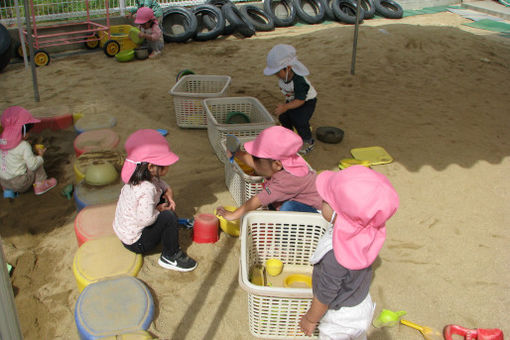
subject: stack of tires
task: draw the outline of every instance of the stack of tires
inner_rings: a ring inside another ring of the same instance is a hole
[[[198,41],[204,41],[214,39],[222,35],[234,34],[241,37],[251,37],[258,31],[270,31],[277,27],[291,26],[299,21],[309,24],[317,24],[327,20],[334,20],[348,24],[354,24],[356,20],[357,0],[263,0],[263,7],[251,4],[237,6],[229,0],[207,0],[206,3],[190,8],[175,6],[169,7],[164,10],[162,26],[165,42],[185,42],[191,39]],[[393,0],[361,0],[360,20],[373,18],[376,13],[388,18],[401,18],[403,13],[401,6]]]
[[[0,25],[0,71],[1,73],[8,64],[9,64],[12,54],[12,50],[13,42],[11,38],[7,29],[1,24]]]

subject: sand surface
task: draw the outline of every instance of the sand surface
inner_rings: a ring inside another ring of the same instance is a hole
[[[344,129],[346,138],[339,145],[319,143],[306,159],[316,170],[335,169],[340,159],[350,157],[350,148],[381,145],[394,157],[394,163],[373,167],[390,178],[401,198],[400,209],[387,225],[387,240],[375,265],[371,294],[377,305],[376,316],[382,308],[407,311],[406,319],[440,330],[450,322],[470,328],[500,328],[510,336],[510,259],[508,227],[510,220],[510,88],[510,40],[483,31],[459,26],[467,20],[448,12],[393,21],[382,19],[367,21],[360,28],[355,76],[350,75],[353,27],[336,24],[283,28],[248,39],[227,38],[204,43],[166,44],[162,58],[121,64],[99,52],[53,60],[48,67],[37,68],[41,103],[34,103],[31,76],[21,65],[8,67],[0,76],[1,110],[12,104],[30,108],[68,105],[74,112],[109,113],[119,120],[115,130],[122,141],[137,128],[163,128],[169,130],[169,142],[180,158],[164,179],[175,189],[178,215],[188,217],[198,212],[212,212],[216,206],[234,204],[224,182],[224,168],[211,149],[206,131],[177,128],[172,97],[168,92],[181,69],[191,69],[198,74],[215,74],[232,76],[231,96],[256,96],[270,111],[282,100],[275,78],[262,76],[267,51],[278,42],[295,45],[300,59],[312,71],[309,78],[319,93],[318,105],[311,124],[315,127],[331,125]],[[55,132],[47,130],[35,137],[49,148],[45,157],[47,173],[58,178],[59,187],[40,197],[28,192],[12,202],[0,200],[0,229],[6,259],[15,267],[12,278],[20,321],[25,339],[78,339],[73,312],[79,293],[71,270],[73,257],[78,248],[73,227],[76,205],[59,194],[63,187],[73,180],[73,128]],[[222,234],[216,244],[193,244],[190,231],[181,230],[181,244],[200,264],[194,272],[185,274],[164,270],[157,265],[158,253],[146,257],[138,277],[150,287],[157,311],[149,331],[160,339],[254,339],[248,329],[247,295],[238,284],[239,239]],[[369,330],[369,339],[421,339],[419,332],[404,326]]]

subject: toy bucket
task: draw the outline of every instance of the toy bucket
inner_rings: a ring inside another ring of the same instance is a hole
[[[218,219],[215,215],[211,214],[204,214],[199,214],[194,217],[193,234],[193,241],[197,243],[214,243],[219,240],[218,231]]]

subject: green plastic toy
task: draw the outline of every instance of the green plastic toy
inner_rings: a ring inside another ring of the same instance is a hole
[[[71,199],[73,191],[73,185],[71,184],[69,184],[65,186],[61,193],[69,200]]]
[[[405,311],[400,311],[394,312],[390,310],[384,309],[383,308],[381,312],[379,315],[373,322],[373,326],[377,328],[387,327],[391,327],[399,323],[401,317],[407,314]]]

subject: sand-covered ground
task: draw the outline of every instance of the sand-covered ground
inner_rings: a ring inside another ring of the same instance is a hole
[[[400,195],[400,209],[387,225],[387,240],[376,262],[371,294],[377,303],[376,316],[382,308],[407,311],[407,319],[439,330],[450,322],[471,328],[500,328],[510,336],[510,235],[510,175],[510,39],[459,25],[468,20],[446,12],[393,21],[382,19],[367,21],[360,28],[355,76],[350,75],[353,27],[336,24],[282,28],[243,41],[234,37],[206,42],[166,45],[162,58],[121,64],[99,52],[56,59],[48,66],[37,69],[41,102],[34,103],[31,76],[21,65],[10,66],[0,76],[0,110],[14,104],[30,108],[68,105],[74,112],[109,113],[119,120],[115,130],[121,137],[121,146],[128,135],[138,128],[167,128],[171,147],[181,157],[165,178],[175,191],[178,215],[188,217],[198,212],[212,212],[215,206],[234,203],[224,183],[224,168],[213,152],[205,130],[180,129],[176,125],[172,98],[168,91],[174,85],[177,72],[190,68],[196,73],[232,76],[231,95],[256,97],[271,111],[282,98],[275,78],[262,76],[266,53],[278,42],[295,45],[300,59],[311,71],[310,79],[320,95],[312,126],[334,125],[346,131],[341,144],[321,144],[305,159],[317,170],[335,169],[340,159],[350,157],[350,148],[381,145],[395,158],[393,163],[373,168],[389,177]],[[59,180],[59,187],[40,197],[28,192],[13,201],[0,200],[0,232],[7,261],[15,266],[12,279],[20,322],[25,339],[78,339],[73,312],[78,292],[71,268],[77,244],[72,223],[76,214],[74,203],[59,195],[62,188],[73,180],[73,141],[76,135],[72,128],[61,131],[45,131],[37,138],[49,147],[45,156],[47,172]],[[146,256],[138,277],[150,287],[157,311],[149,331],[160,339],[249,339],[247,295],[237,282],[240,240],[222,234],[216,244],[194,244],[189,230],[180,232],[183,246],[200,264],[191,274],[168,271],[157,266],[158,254]],[[370,328],[369,339],[419,340],[423,336],[406,326],[381,329]]]

